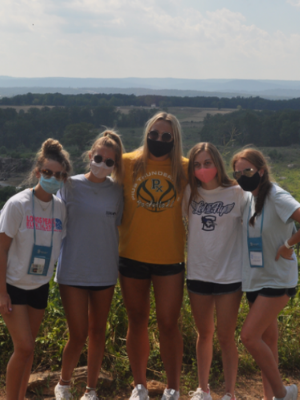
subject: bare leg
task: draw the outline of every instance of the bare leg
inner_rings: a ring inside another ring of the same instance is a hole
[[[14,346],[14,352],[11,357],[7,366],[6,383],[6,396],[7,400],[24,399],[24,388],[25,384],[24,379],[28,379],[28,373],[29,365],[31,367],[34,349],[34,339],[32,335],[32,330],[28,313],[28,306],[24,305],[13,305],[13,310],[11,314],[4,314],[3,318],[12,338]],[[31,319],[34,320],[34,325],[40,325],[44,314],[44,310],[39,310],[33,309]]]
[[[33,340],[35,341],[43,318],[45,310],[40,310],[30,307],[32,306],[27,306],[29,321],[31,329]],[[19,400],[24,400],[26,393],[28,385],[28,383],[31,372],[33,360],[33,353],[31,357],[28,361],[24,370],[22,381],[22,384],[20,390]]]
[[[278,346],[277,348],[278,340],[278,330],[277,317],[269,326],[265,331],[263,334],[262,338],[264,342],[268,345],[272,352],[277,365],[278,365]],[[271,386],[267,378],[263,372],[262,373],[262,377],[264,396],[264,400],[273,400],[273,398],[274,394]]]
[[[88,334],[89,338],[88,351],[88,372],[87,387],[96,388],[98,378],[102,363],[105,345],[105,338],[107,318],[109,312],[114,291],[114,287],[99,291],[89,291],[89,329]]]
[[[181,334],[179,330],[178,323],[182,303],[183,291],[183,284],[184,280],[183,273],[179,273],[179,274],[167,276],[152,276],[153,283],[156,302],[156,311],[160,337],[160,350],[167,376],[167,387],[179,391],[183,351],[183,342]]]
[[[290,298],[286,295],[274,298],[270,298],[259,295],[253,304],[243,326],[241,336],[243,343],[254,358],[270,385],[276,398],[284,398],[286,394],[286,390],[284,386],[279,372],[276,358],[275,358],[272,350],[267,343],[263,341],[263,335],[267,329],[274,321],[277,317],[280,311],[284,308]]]
[[[218,338],[222,351],[222,358],[225,382],[225,392],[234,395],[238,364],[238,355],[234,335],[236,327],[237,317],[242,294],[240,289],[238,292],[215,296],[215,300],[217,315],[217,328]]]
[[[209,373],[212,360],[212,346],[214,330],[214,312],[215,300],[213,295],[202,295],[189,292],[192,311],[198,332],[197,344],[196,346],[198,370],[199,386],[202,390],[206,391],[209,383]]]
[[[129,321],[127,336],[127,351],[134,379],[135,386],[138,384],[142,384],[147,388],[146,376],[146,372],[149,353],[148,323],[150,308],[150,291],[151,279],[138,279],[125,277],[119,274],[120,281],[124,303],[126,307]]]
[[[60,385],[69,385],[65,381],[70,381],[72,376],[73,371],[77,364],[83,347],[87,338],[88,332],[88,290],[80,289],[65,285],[59,285],[61,297],[66,316],[69,329],[69,339],[63,351],[62,368],[61,376],[64,381],[60,380]]]

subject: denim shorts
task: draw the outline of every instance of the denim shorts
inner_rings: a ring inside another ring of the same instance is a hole
[[[141,262],[122,257],[119,257],[119,271],[122,276],[130,278],[139,279],[151,279],[151,275],[160,276],[166,276],[175,275],[181,273],[185,270],[185,262],[174,264],[153,264]]]
[[[187,279],[187,287],[188,291],[196,294],[205,295],[220,295],[233,293],[239,291],[241,288],[241,282],[226,284],[221,284],[212,282],[208,282],[199,280],[191,280]]]
[[[270,288],[263,288],[259,290],[250,292],[246,292],[246,295],[247,299],[250,303],[254,303],[254,302],[259,294],[260,295],[266,297],[280,297],[285,295],[285,294],[289,296],[290,298],[295,296],[297,291],[296,287],[292,288],[284,288],[280,289]]]
[[[10,297],[12,305],[28,305],[36,309],[45,309],[47,306],[49,290],[49,283],[43,285],[35,289],[29,290],[22,289],[14,286],[7,283],[7,292]]]

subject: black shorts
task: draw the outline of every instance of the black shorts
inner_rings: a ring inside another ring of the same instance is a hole
[[[105,290],[114,286],[116,285],[100,286],[80,286],[70,285],[66,285],[68,286],[80,289],[94,291],[100,291]]]
[[[49,290],[49,283],[41,286],[35,289],[29,290],[21,289],[7,283],[7,291],[10,297],[12,305],[28,305],[36,309],[40,309],[41,310],[46,308],[47,306]]]
[[[260,295],[266,297],[280,297],[285,295],[285,294],[289,296],[290,298],[295,296],[297,291],[296,287],[292,288],[285,288],[281,289],[269,288],[263,288],[259,290],[250,292],[246,292],[246,295],[247,299],[250,303],[254,303],[254,302],[259,294]]]
[[[241,282],[226,284],[222,284],[210,282],[207,282],[199,280],[191,280],[187,279],[187,287],[188,291],[189,291],[196,294],[205,295],[217,295],[230,294],[239,291],[241,288]]]
[[[119,271],[121,275],[129,278],[140,279],[151,279],[151,275],[160,276],[168,276],[175,275],[181,273],[185,270],[185,262],[174,264],[153,264],[141,262],[133,260],[127,258],[119,257]]]

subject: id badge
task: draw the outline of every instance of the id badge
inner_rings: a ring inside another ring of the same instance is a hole
[[[34,245],[33,248],[29,266],[28,270],[28,274],[32,275],[41,276],[46,276],[48,272],[51,256],[52,250],[52,246],[48,247],[49,246],[44,246]]]
[[[263,267],[263,260],[262,253],[260,252],[250,251],[250,263],[251,267]]]
[[[248,245],[250,262],[250,266],[253,268],[264,268],[263,261],[262,237],[257,237],[255,238],[248,238]]]

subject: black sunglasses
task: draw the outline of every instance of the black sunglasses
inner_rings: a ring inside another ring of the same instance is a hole
[[[239,171],[237,171],[233,172],[233,178],[237,180],[241,178],[242,176],[243,175],[247,177],[251,177],[257,172],[253,170],[255,169],[249,168]]]
[[[151,130],[148,134],[148,139],[156,141],[160,137],[162,142],[169,142],[173,140],[173,136],[169,132],[165,132],[160,134],[159,132],[155,130]]]
[[[100,155],[95,155],[93,158],[93,159],[95,163],[99,163],[104,162],[108,168],[109,167],[110,167],[114,166],[115,162],[114,160],[110,159],[103,160],[103,157]]]
[[[68,173],[66,172],[60,172],[62,171],[56,172],[51,171],[53,170],[47,169],[41,169],[40,171],[41,173],[44,177],[49,179],[50,178],[53,176],[58,180],[66,180],[68,177]]]

